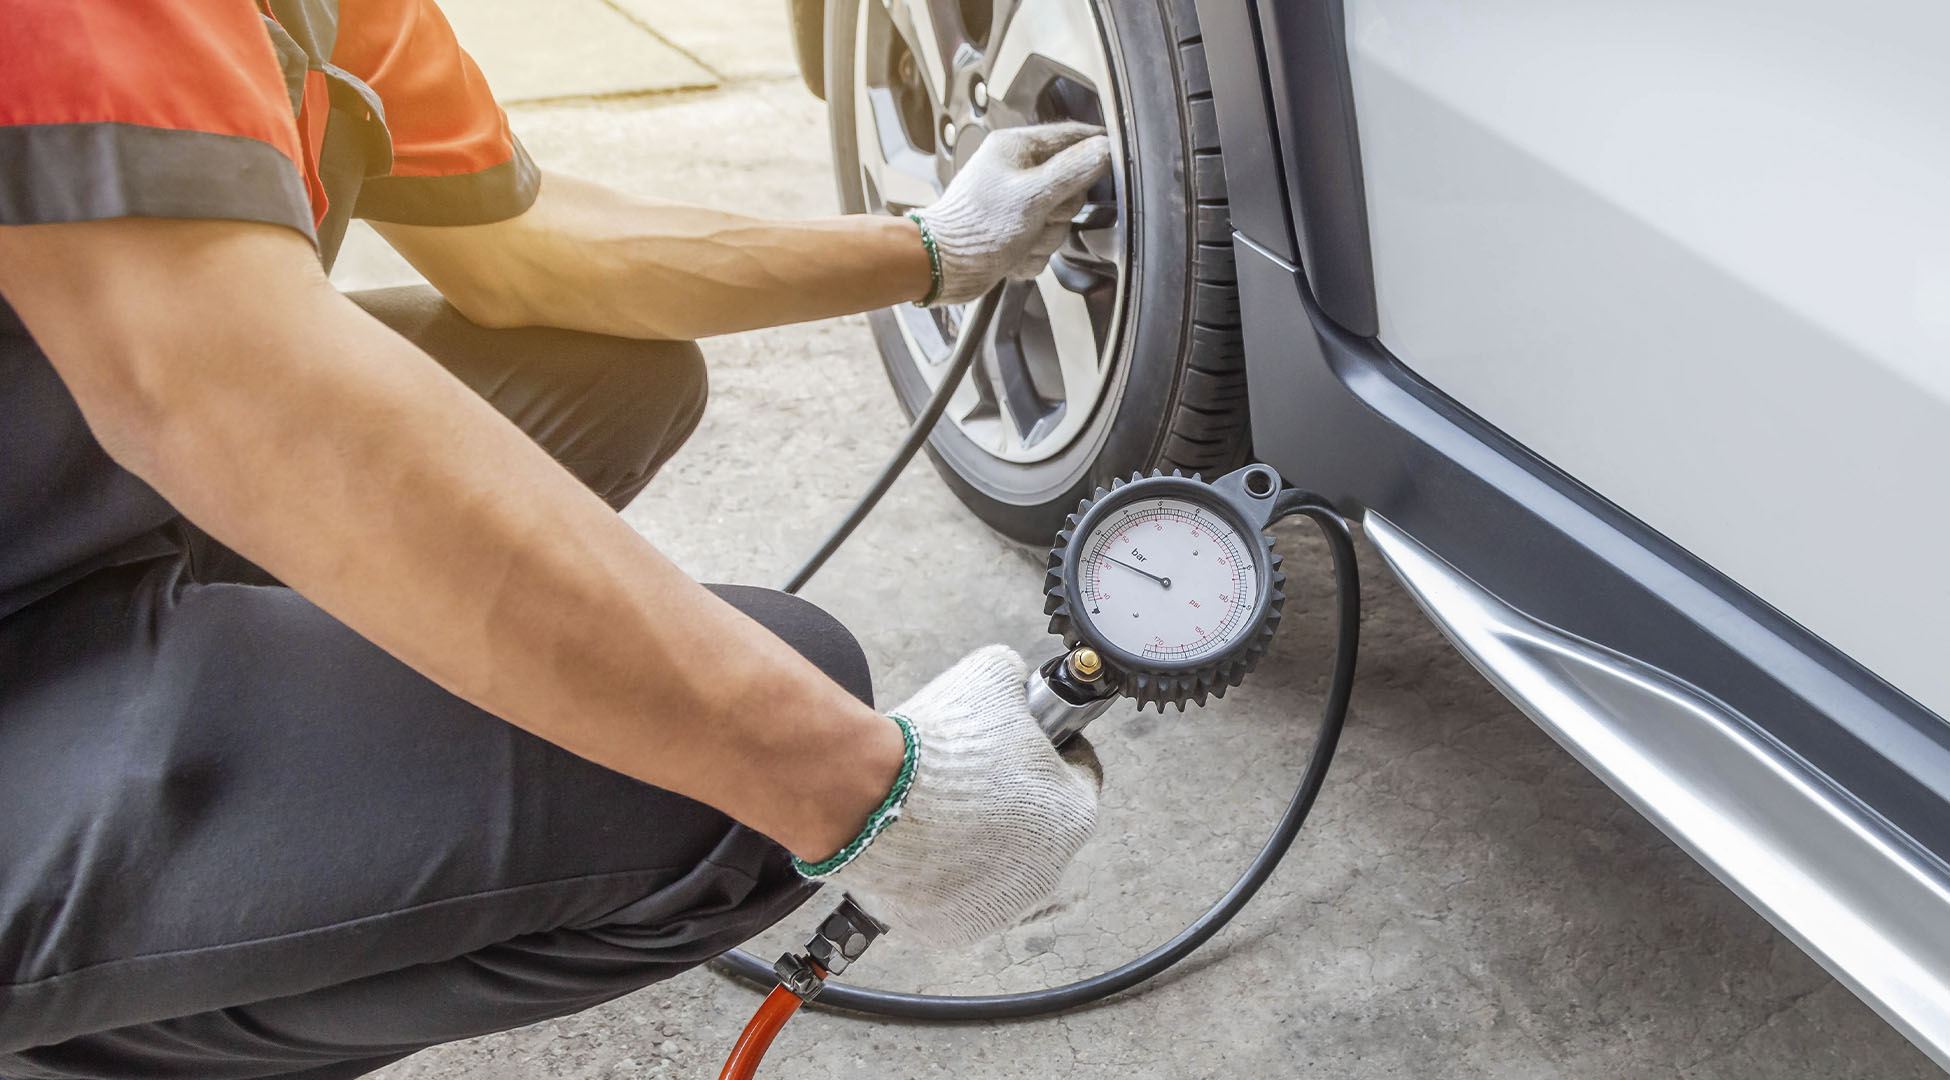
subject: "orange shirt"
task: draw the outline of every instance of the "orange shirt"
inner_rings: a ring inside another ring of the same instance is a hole
[[[510,218],[528,208],[538,188],[537,170],[511,132],[481,73],[430,0],[0,0],[0,225],[126,217],[227,218],[284,224],[316,238],[328,263],[348,216],[424,224],[470,224]]]

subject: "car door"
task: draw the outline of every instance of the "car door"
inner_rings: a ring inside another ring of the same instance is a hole
[[[1950,524],[1940,473],[1950,454],[1950,75],[1940,47],[1950,36],[1950,6],[1907,0],[1867,0],[1850,6],[1797,0],[1699,0],[1601,4],[1524,0],[1346,0],[1344,21],[1371,241],[1379,340],[1412,371],[1554,465],[1667,536],[1940,715],[1950,715],[1950,665],[1943,662],[1950,577],[1943,541]]]

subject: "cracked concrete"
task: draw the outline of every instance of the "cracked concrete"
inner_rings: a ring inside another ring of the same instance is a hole
[[[1359,685],[1339,761],[1292,858],[1243,915],[1205,950],[1144,992],[1058,1018],[1008,1024],[922,1026],[803,1014],[780,1037],[764,1074],[773,1077],[1409,1077],[1478,1078],[1669,1077],[1696,1080],[1935,1077],[1926,1059],[1535,729],[1453,653],[1366,550],[1368,611]],[[1333,641],[1324,548],[1303,524],[1279,531],[1292,579],[1288,620],[1260,673],[1214,708],[1180,716],[1115,711],[1093,730],[1108,771],[1101,832],[1066,880],[1060,911],[958,955],[929,955],[891,939],[857,969],[859,979],[901,989],[974,993],[1027,989],[1088,974],[1168,938],[1231,882],[1279,813],[1309,746]],[[694,440],[626,516],[697,577],[775,585],[877,469],[901,425],[861,318],[710,340],[714,402]],[[778,0],[692,5],[626,0],[639,20],[714,19],[719,39],[688,47],[705,60],[736,42],[722,28],[741,25],[747,47],[715,92],[511,108],[513,123],[541,163],[641,192],[784,215],[824,214],[833,208],[823,109],[795,80]],[[1040,613],[1041,559],[988,533],[918,464],[806,594],[841,616],[867,647],[883,703],[891,704],[969,648],[998,639],[1035,655],[1050,648]],[[710,971],[697,971],[574,1017],[423,1052],[378,1074],[386,1080],[711,1077],[758,998]],[[412,273],[363,232],[353,237],[337,278],[350,287],[409,280]],[[824,907],[818,901],[755,946],[771,955],[801,938]]]

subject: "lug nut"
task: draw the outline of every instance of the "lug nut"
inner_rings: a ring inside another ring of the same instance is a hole
[[[956,140],[957,130],[952,120],[943,120],[941,139],[944,148],[953,149]]]
[[[986,110],[989,104],[989,94],[985,82],[978,79],[973,84],[971,92],[972,102],[977,110]]]

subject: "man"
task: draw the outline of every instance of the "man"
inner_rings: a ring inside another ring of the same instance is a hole
[[[961,301],[1045,261],[1109,153],[1102,133],[1075,125],[995,134],[934,206],[914,216],[782,222],[642,200],[536,170],[431,0],[0,1],[0,593],[0,1077],[353,1077],[432,1044],[576,1011],[693,966],[770,924],[831,879],[912,939],[954,946],[1007,926],[1046,894],[1093,825],[1095,786],[1038,734],[1023,705],[1021,661],[1000,647],[968,657],[889,717],[873,711],[864,659],[846,631],[810,604],[764,590],[696,585],[616,516],[688,434],[705,400],[698,336],[905,303]],[[368,218],[436,287],[342,297],[324,274],[350,215]]]

